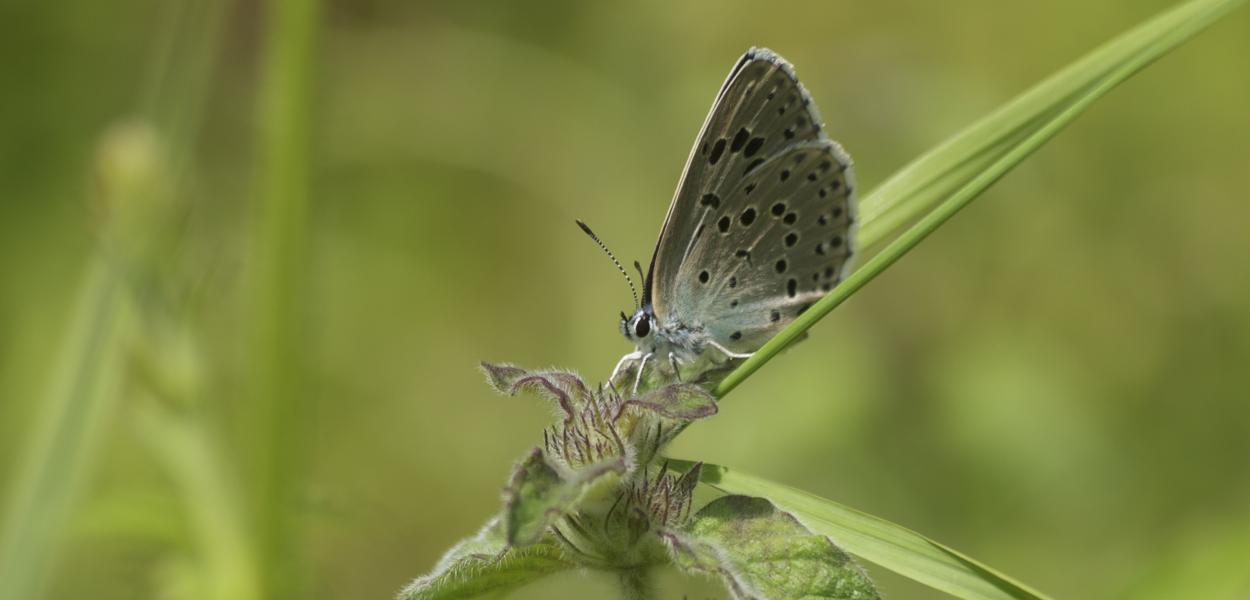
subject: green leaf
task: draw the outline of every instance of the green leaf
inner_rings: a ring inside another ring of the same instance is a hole
[[[553,573],[573,568],[573,564],[566,559],[558,545],[548,537],[524,548],[508,547],[503,530],[502,519],[495,517],[478,534],[459,543],[442,558],[432,573],[414,580],[398,596],[399,600],[444,600],[498,597],[522,585]]]
[[[1178,6],[1103,45],[901,169],[860,203],[858,240],[865,247],[872,247],[909,223],[913,224],[725,377],[713,392],[720,399],[796,340],[821,319],[881,273],[1054,136],[1102,96],[1135,73],[1201,31],[1244,0],[1195,0]]]
[[[250,600],[262,598],[257,560],[249,541],[246,515],[237,473],[233,471],[211,429],[192,413],[172,409],[160,403],[151,403],[134,414],[139,439],[145,443],[179,493],[197,559],[196,580],[202,584],[201,594],[195,597],[205,600]]]
[[[518,465],[505,492],[504,511],[504,529],[508,545],[525,546],[538,542],[552,523],[576,504],[587,491],[596,486],[614,484],[626,469],[624,458],[616,457],[578,469],[566,476],[548,462],[541,449],[535,448],[527,458]]]
[[[711,416],[717,413],[718,408],[714,397],[702,387],[694,384],[670,384],[646,394],[640,398],[627,401],[625,406],[637,406],[669,419],[681,421],[691,421]]]
[[[668,543],[676,563],[685,570],[719,575],[737,598],[795,598],[856,599],[881,598],[873,584],[861,568],[826,536],[814,534],[791,515],[778,509],[767,499],[736,495],[717,498],[699,511],[682,531],[664,531],[660,534]]]
[[[508,364],[498,365],[482,362],[481,367],[485,373],[491,386],[501,393],[513,395],[523,391],[536,394],[556,404],[565,414],[566,419],[574,418],[577,414],[577,408],[587,406],[592,401],[592,394],[580,377],[572,373],[561,371],[530,371]]]
[[[961,598],[980,599],[1042,599],[1044,595],[957,551],[901,526],[800,490],[711,464],[703,464],[699,481],[725,493],[766,497],[783,509],[793,514],[815,533],[829,536],[846,551],[911,579]],[[670,459],[670,468],[683,471],[694,466],[690,461]]]

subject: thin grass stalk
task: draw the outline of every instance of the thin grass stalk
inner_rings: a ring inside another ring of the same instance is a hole
[[[121,283],[113,266],[101,255],[91,261],[77,303],[76,314],[63,342],[34,431],[22,451],[18,478],[12,487],[0,545],[0,600],[28,600],[36,596],[55,556],[56,547],[97,450],[113,414],[121,377],[122,342],[130,319],[121,297]]]
[[[168,160],[171,184],[177,189],[181,189],[190,170],[195,147],[206,116],[205,106],[212,96],[210,88],[220,55],[224,21],[234,5],[233,0],[184,0],[162,6],[165,27],[155,45],[156,49],[149,67],[149,75],[141,101],[141,113],[149,116],[163,132],[171,152]]]
[[[860,203],[861,226],[860,240],[866,248],[873,246],[914,219],[916,215],[954,191],[966,180],[950,175],[965,163],[987,165],[985,158],[993,155],[984,151],[1004,143],[1021,132],[1036,129],[1038,118],[1084,94],[1093,82],[1108,75],[1128,62],[1143,61],[1141,67],[1165,53],[1172,47],[1156,48],[1153,56],[1143,57],[1141,49],[1171,32],[1179,32],[1178,44],[1214,21],[1239,4],[1241,0],[1195,0],[1178,6],[1103,44],[1093,51],[1047,78],[896,172]]]
[[[964,134],[928,153],[901,171],[904,175],[890,178],[897,183],[884,186],[866,199],[864,228],[871,243],[885,238],[890,228],[917,221],[777,335],[718,384],[713,393],[722,398],[821,319],[890,266],[1065,127],[1102,95],[1223,16],[1243,0],[1195,0],[1172,10],[1113,40],[1075,64],[1089,66],[1085,85],[1068,81],[1081,75],[1065,69],[1064,76],[1050,79],[1077,92],[1046,94],[1036,88],[995,113],[965,131],[991,130],[980,145]],[[922,193],[920,182],[945,181],[948,187],[961,175],[973,175],[948,197]],[[978,163],[996,154],[996,148],[1004,152],[981,169]],[[1053,101],[1050,105],[1034,103],[1034,96],[1047,96]],[[1021,130],[1030,131],[1014,144],[1009,141]],[[1110,68],[1101,68],[1111,57],[1117,60]],[[910,197],[924,199],[907,202]]]
[[[254,419],[254,512],[259,527],[258,551],[264,598],[298,597],[302,545],[294,516],[299,482],[302,474],[303,418],[307,404],[300,384],[303,341],[299,327],[304,295],[305,231],[309,199],[310,112],[314,57],[321,6],[314,0],[272,0],[266,6],[265,55],[257,117],[258,196],[253,219],[247,325],[250,414]]]

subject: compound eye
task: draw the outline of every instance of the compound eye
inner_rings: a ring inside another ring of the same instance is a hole
[[[646,316],[642,316],[635,324],[634,328],[636,337],[643,338],[649,334],[651,329],[649,320]]]

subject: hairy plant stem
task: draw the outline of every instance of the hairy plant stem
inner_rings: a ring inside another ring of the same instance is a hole
[[[642,567],[618,572],[623,600],[648,600],[654,597],[654,581],[648,568]]]

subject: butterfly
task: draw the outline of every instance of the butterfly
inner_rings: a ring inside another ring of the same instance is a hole
[[[649,363],[665,377],[681,379],[682,366],[700,364],[706,356],[722,366],[747,357],[841,281],[854,254],[855,185],[849,156],[823,132],[821,117],[788,61],[766,48],[751,48],[738,60],[720,89],[692,149],[667,214],[644,279],[643,295],[631,317],[621,312],[620,330],[637,347],[618,362],[609,381],[613,381],[628,367],[635,369],[633,391],[637,390]],[[583,229],[612,257],[598,237],[579,221]]]

